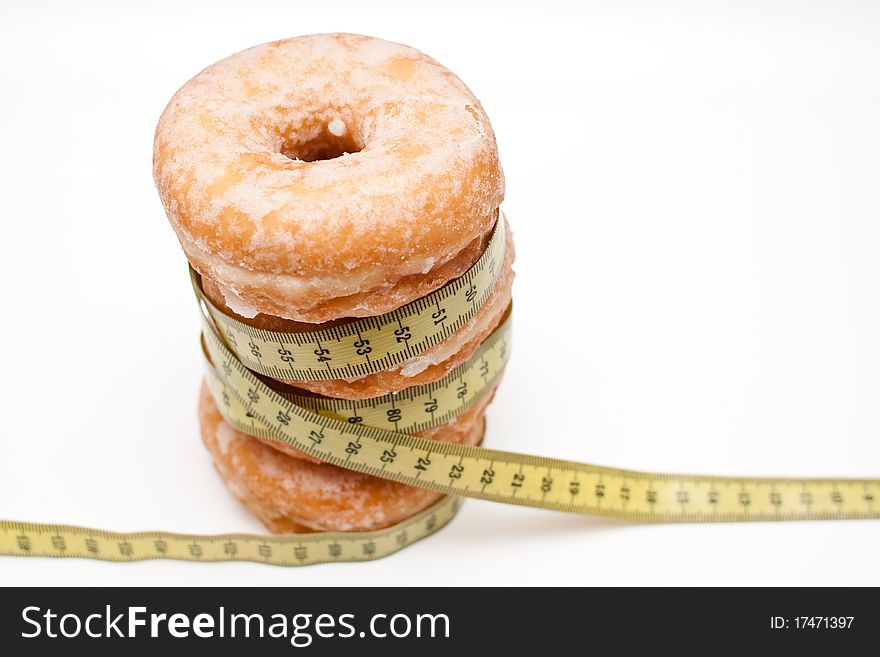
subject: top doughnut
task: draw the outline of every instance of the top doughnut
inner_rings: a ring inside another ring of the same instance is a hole
[[[261,313],[304,322],[322,322],[341,317],[377,315],[416,299],[463,273],[479,256],[496,219],[505,188],[493,130],[479,101],[458,77],[426,55],[410,47],[354,34],[329,34],[293,38],[249,48],[207,68],[177,91],[159,120],[154,141],[154,176],[165,209],[189,260],[197,271],[218,285],[231,309],[248,317]]]

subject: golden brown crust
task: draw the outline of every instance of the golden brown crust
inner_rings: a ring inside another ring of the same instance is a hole
[[[265,310],[252,317],[245,317],[235,312],[228,303],[229,290],[225,290],[209,275],[202,275],[203,290],[214,305],[243,322],[267,330],[281,332],[314,331],[320,323],[324,329],[348,318],[380,315],[429,294],[450,281],[464,274],[480,257],[488,245],[491,233],[474,238],[465,248],[449,261],[425,274],[414,274],[402,277],[393,286],[324,300],[311,307],[296,310],[299,321],[284,319],[283,314],[291,314],[280,301],[266,290],[248,287],[250,299],[259,299],[258,306]]]

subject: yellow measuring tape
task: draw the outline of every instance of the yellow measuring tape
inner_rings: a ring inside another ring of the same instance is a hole
[[[511,328],[510,311],[502,322],[467,361],[436,382],[411,387],[399,392],[361,400],[346,400],[314,395],[297,394],[273,385],[272,389],[296,407],[323,416],[343,421],[349,424],[384,428],[403,433],[413,433],[444,424],[460,415],[491,390],[500,377],[508,360]],[[218,404],[225,408],[224,418],[244,433],[265,437],[266,429],[244,410],[238,413],[230,411],[230,393],[220,386],[218,376],[212,364],[213,353],[205,340],[206,330],[201,341],[206,357],[206,379]],[[261,394],[258,390],[248,387],[247,399],[255,403]]]
[[[0,555],[78,557],[116,561],[133,561],[159,558],[198,561],[253,561],[282,566],[307,565],[332,561],[364,561],[386,556],[438,530],[453,518],[461,498],[470,497],[560,511],[657,523],[777,520],[864,519],[880,518],[880,480],[751,478],[646,473],[428,440],[409,434],[449,420],[487,394],[502,372],[509,353],[509,316],[470,359],[435,383],[368,400],[343,401],[273,389],[253,372],[294,380],[334,378],[340,371],[373,372],[416,355],[451,332],[440,317],[453,318],[449,326],[461,326],[461,317],[471,318],[493,288],[503,256],[503,225],[500,221],[486,253],[469,273],[423,299],[377,320],[355,320],[331,333],[284,334],[257,330],[223,314],[205,298],[194,275],[194,286],[204,314],[203,347],[207,355],[206,380],[226,421],[242,432],[288,444],[326,463],[442,493],[448,496],[412,518],[388,528],[370,532],[264,536],[237,534],[206,536],[161,532],[117,533],[60,525],[0,522]],[[401,328],[409,337],[399,341]]]
[[[862,518],[879,518],[877,499],[880,494],[879,480],[785,479],[724,477],[644,473],[429,440],[372,426],[361,426],[309,411],[265,385],[236,358],[206,324],[205,343],[213,365],[207,378],[223,415],[233,426],[286,444],[333,465],[455,496],[472,497],[507,503],[591,515],[597,515],[653,522],[680,522]]]
[[[294,535],[266,535],[240,534],[196,535],[156,531],[121,533],[71,526],[0,521],[0,555],[82,558],[120,562],[165,559],[206,562],[229,561],[249,561],[281,566],[303,566],[335,561],[367,561],[390,555],[435,532],[452,520],[461,503],[457,498],[445,498],[424,511],[386,530],[370,532],[334,532]]]

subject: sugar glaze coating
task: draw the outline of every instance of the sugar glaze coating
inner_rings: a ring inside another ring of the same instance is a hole
[[[369,316],[385,312],[426,294],[425,277],[433,289],[462,274],[480,254],[473,246],[490,231],[505,189],[494,134],[481,104],[461,80],[430,57],[414,49],[379,39],[349,34],[330,34],[293,38],[249,48],[207,68],[177,91],[159,120],[154,141],[154,178],[169,218],[191,263],[201,275],[216,282],[232,307],[314,324],[345,316]]]

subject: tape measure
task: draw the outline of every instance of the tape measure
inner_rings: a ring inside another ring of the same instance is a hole
[[[427,509],[389,529],[371,532],[334,532],[294,535],[263,535],[240,534],[196,535],[156,531],[129,533],[111,532],[74,526],[0,521],[0,555],[81,558],[119,562],[128,562],[158,559],[208,562],[229,561],[249,561],[281,566],[303,566],[330,562],[367,561],[390,555],[439,530],[453,518],[460,505],[460,499],[444,498]]]
[[[880,480],[786,479],[724,477],[645,473],[435,441],[372,426],[363,426],[312,412],[268,387],[238,360],[206,322],[204,336],[211,363],[207,378],[222,414],[230,424],[242,431],[287,444],[322,461],[359,472],[451,495],[577,513],[652,522],[680,522],[880,518]]]
[[[468,361],[437,382],[398,393],[354,402],[298,394],[263,381],[257,374],[294,381],[359,376],[388,368],[424,351],[472,318],[493,288],[504,253],[504,223],[499,221],[486,252],[468,273],[426,297],[382,317],[356,320],[327,331],[290,334],[260,331],[224,314],[206,299],[193,272],[192,281],[203,312],[202,346],[206,354],[206,380],[226,421],[244,433],[283,442],[326,463],[442,493],[447,496],[428,509],[399,524],[378,531],[264,536],[240,534],[205,536],[163,532],[116,533],[69,526],[0,521],[0,555],[78,557],[115,561],[170,559],[197,561],[253,561],[282,566],[296,566],[338,561],[365,561],[387,556],[440,529],[453,518],[463,497],[583,514],[659,523],[880,518],[880,480],[751,478],[646,473],[422,439],[409,434],[449,420],[486,395],[501,374],[509,354],[510,320],[509,315]]]
[[[397,432],[414,433],[446,423],[463,413],[492,389],[502,374],[510,353],[511,314],[509,308],[501,323],[466,362],[454,368],[445,376],[436,382],[414,386],[398,392],[361,400],[346,400],[314,395],[306,395],[288,391],[288,387],[276,382],[263,382],[295,406],[319,415],[356,425],[388,428]],[[206,379],[218,403],[226,407],[230,405],[230,394],[218,386],[218,380],[203,332],[202,345],[206,358]],[[244,434],[262,435],[264,428],[247,415],[227,413],[227,422],[232,416]],[[249,401],[255,401],[261,393],[249,387],[247,394]]]

